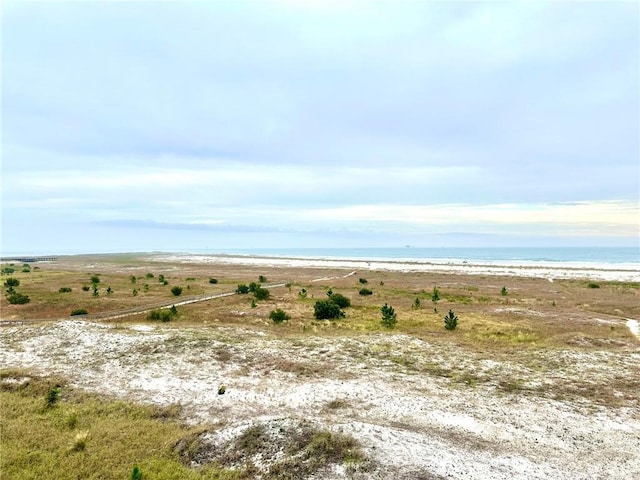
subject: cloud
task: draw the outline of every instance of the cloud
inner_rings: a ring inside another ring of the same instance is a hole
[[[637,4],[628,3],[406,2],[276,2],[98,2],[44,3],[13,2],[3,7],[2,178],[3,212],[15,219],[51,218],[81,223],[114,222],[172,225],[219,224],[261,229],[285,224],[292,231],[328,230],[335,227],[392,234],[400,228],[410,231],[526,231],[536,235],[535,225],[552,235],[604,233],[627,236],[640,190],[640,46]]]

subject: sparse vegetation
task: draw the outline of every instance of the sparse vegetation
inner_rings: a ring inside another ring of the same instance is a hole
[[[291,318],[285,311],[280,308],[271,311],[269,315],[269,317],[274,323],[279,324],[290,319]]]
[[[319,320],[328,319],[335,319],[340,318],[345,316],[344,312],[341,309],[338,305],[330,300],[320,300],[315,302],[314,309],[314,314],[315,318]]]
[[[448,313],[444,318],[445,329],[450,330],[454,330],[457,328],[458,322],[458,318],[452,310],[450,309]]]
[[[12,292],[14,293],[9,293],[7,296],[7,300],[9,304],[16,305],[22,305],[26,304],[30,302],[30,297],[27,295],[16,292]]]
[[[177,309],[174,314],[175,305],[172,309],[157,309],[153,310],[148,314],[147,319],[153,321],[168,322],[172,320],[177,314]]]
[[[386,328],[392,328],[396,326],[397,320],[397,315],[394,308],[385,303],[381,308],[382,317],[381,324]]]
[[[329,295],[329,300],[337,305],[341,308],[347,308],[351,306],[351,302],[350,299],[341,294],[335,293],[331,293],[333,294]]]
[[[258,287],[253,291],[254,297],[255,299],[260,301],[269,299],[270,295],[270,293],[268,289],[262,287]]]

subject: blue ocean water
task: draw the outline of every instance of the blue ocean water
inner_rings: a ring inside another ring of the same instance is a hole
[[[358,259],[419,260],[440,260],[492,262],[535,262],[606,263],[610,264],[631,263],[640,263],[640,248],[632,247],[552,247],[464,248],[460,247],[452,248],[436,248],[403,247],[399,248],[302,248],[203,250],[191,253],[242,255],[311,258]]]

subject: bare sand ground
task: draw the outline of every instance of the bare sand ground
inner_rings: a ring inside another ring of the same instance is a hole
[[[109,323],[69,320],[3,327],[0,331],[0,365],[68,377],[74,386],[123,398],[163,405],[180,404],[186,423],[211,426],[209,436],[213,444],[235,437],[251,425],[310,420],[335,431],[348,433],[360,441],[372,462],[367,472],[352,472],[338,467],[321,478],[480,479],[640,479],[640,401],[637,388],[640,377],[640,342],[630,335],[596,343],[581,335],[573,336],[565,347],[508,349],[495,351],[470,349],[440,336],[420,336],[399,332],[351,332],[346,335],[284,335],[259,323],[228,323],[217,312],[197,325],[155,324],[143,321]],[[548,319],[553,315],[539,305],[533,307],[488,305],[495,315]],[[581,312],[575,323],[577,330],[581,322],[604,323],[637,330],[637,319]],[[352,270],[307,273],[306,280],[348,277]],[[250,308],[233,306],[236,318],[256,315]],[[438,283],[464,278],[441,276]],[[218,395],[218,386],[226,385],[225,395]]]

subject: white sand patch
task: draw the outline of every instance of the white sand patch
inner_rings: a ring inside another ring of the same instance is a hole
[[[540,353],[540,362],[554,362],[553,375],[504,360],[481,360],[443,345],[437,346],[405,335],[379,334],[346,339],[306,337],[295,344],[239,328],[176,329],[143,325],[117,329],[89,322],[65,321],[47,325],[3,327],[0,331],[0,363],[6,368],[28,368],[36,373],[64,375],[79,388],[161,405],[182,404],[187,422],[209,424],[224,422],[226,430],[220,431],[221,438],[231,438],[252,422],[267,419],[312,420],[333,430],[348,433],[360,440],[381,470],[372,473],[370,478],[419,478],[419,472],[455,479],[577,479],[596,478],[619,479],[640,478],[640,407],[632,402],[625,408],[608,408],[586,402],[556,401],[529,393],[510,394],[497,390],[491,371],[499,378],[526,378],[528,384],[548,382],[551,386],[577,378],[604,379],[640,371],[640,351],[608,352],[584,352],[576,351]],[[473,387],[392,362],[390,358],[414,358],[418,364],[434,364],[489,375],[489,381]],[[218,395],[219,385],[227,386],[225,395]],[[307,374],[304,366],[318,367]]]

